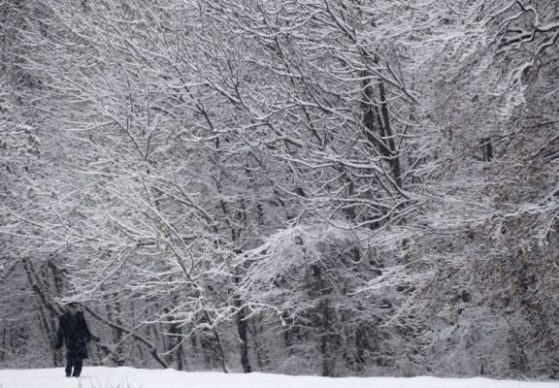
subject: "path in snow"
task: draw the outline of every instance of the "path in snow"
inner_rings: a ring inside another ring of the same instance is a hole
[[[0,370],[0,388],[559,388],[559,382],[541,382],[503,381],[480,378],[464,379],[447,379],[428,377],[402,378],[383,378],[379,377],[367,378],[329,378],[310,376],[292,376],[256,373],[248,374],[226,374],[211,372],[181,372],[173,370],[152,370],[128,368],[89,367],[85,366],[80,379],[64,377],[64,368],[52,369],[34,369]]]

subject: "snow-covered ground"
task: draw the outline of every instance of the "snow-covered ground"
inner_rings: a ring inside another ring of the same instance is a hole
[[[559,383],[547,382],[501,381],[481,378],[465,379],[445,379],[429,377],[403,378],[329,378],[310,376],[291,376],[255,373],[251,374],[230,374],[198,372],[194,373],[169,370],[150,370],[129,368],[85,367],[80,379],[64,377],[64,372],[62,368],[54,369],[0,370],[0,388],[465,388],[559,388]]]

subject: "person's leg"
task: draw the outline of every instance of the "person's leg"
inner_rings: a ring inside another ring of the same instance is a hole
[[[83,363],[83,359],[81,357],[77,356],[76,355],[74,362],[74,366],[73,377],[79,377],[81,373]]]
[[[74,356],[71,352],[67,351],[66,356],[66,365],[65,372],[67,377],[70,377],[72,373],[72,367],[74,367],[75,360]]]

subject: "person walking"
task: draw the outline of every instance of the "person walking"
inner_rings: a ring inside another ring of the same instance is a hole
[[[56,349],[62,348],[64,342],[66,346],[66,377],[80,377],[84,359],[88,358],[86,343],[92,340],[98,341],[99,338],[91,334],[84,317],[83,313],[79,311],[77,302],[67,304],[65,313],[59,319],[59,326],[57,336]]]

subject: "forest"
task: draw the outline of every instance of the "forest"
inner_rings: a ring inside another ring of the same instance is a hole
[[[35,368],[61,365],[64,356],[54,348],[58,319],[68,302],[78,302],[99,343],[91,345],[89,362],[97,365],[339,376],[485,376],[499,378],[559,378],[559,10],[558,0],[0,0],[0,368]]]

